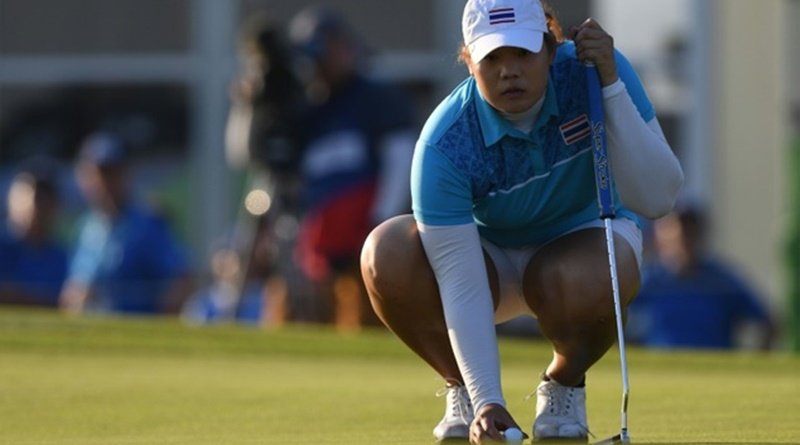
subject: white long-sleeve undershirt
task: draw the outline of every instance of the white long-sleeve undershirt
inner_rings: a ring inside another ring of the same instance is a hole
[[[473,224],[450,226],[434,226],[417,223],[424,249],[437,279],[452,348],[475,411],[490,403],[505,405],[501,389],[499,355],[494,324],[494,310],[477,226]]]
[[[619,80],[613,84],[603,88],[609,160],[616,188],[622,202],[629,209],[648,218],[657,218],[667,213],[673,206],[683,182],[683,172],[677,158],[672,151],[656,118],[646,122],[642,119],[622,81]]]

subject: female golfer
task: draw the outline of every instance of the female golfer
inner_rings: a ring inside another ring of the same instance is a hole
[[[664,136],[640,81],[625,58],[613,48],[613,40],[593,19],[572,30],[572,41],[566,41],[554,16],[537,0],[468,0],[463,14],[464,60],[470,74],[431,114],[417,142],[411,176],[414,214],[392,218],[374,229],[363,247],[361,266],[373,307],[384,323],[444,379],[448,387],[446,414],[434,430],[435,439],[467,438],[474,443],[501,439],[501,431],[518,425],[507,410],[501,387],[495,324],[526,313],[537,318],[543,335],[553,344],[553,357],[538,383],[534,439],[587,438],[588,430],[585,408],[585,377],[588,370],[615,342],[615,321],[603,222],[599,220],[594,181],[584,62],[595,63],[603,88],[610,161],[615,177],[618,208],[614,226],[619,282],[624,305],[637,293],[642,242],[636,215],[653,219],[670,211],[683,180],[683,173]]]

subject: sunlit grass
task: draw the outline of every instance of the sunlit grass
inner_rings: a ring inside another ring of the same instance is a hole
[[[267,331],[233,326],[191,328],[171,320],[70,318],[50,313],[5,310],[0,311],[0,444],[432,444],[431,430],[442,414],[443,401],[433,395],[442,384],[430,370],[391,335],[381,330],[344,335],[325,328],[302,326]],[[800,359],[782,355],[682,353],[656,353],[632,348],[629,352],[631,391],[629,423],[634,443],[797,443],[800,438]],[[540,341],[502,339],[504,393],[518,422],[529,430],[533,419],[534,401],[523,398],[532,391],[551,354],[547,345]],[[588,406],[590,427],[598,439],[616,434],[619,428],[620,382],[618,356],[614,350],[593,368],[588,378]]]

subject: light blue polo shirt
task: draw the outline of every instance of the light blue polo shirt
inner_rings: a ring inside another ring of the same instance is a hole
[[[574,43],[567,42],[559,46],[551,68],[544,104],[530,134],[517,130],[482,98],[472,77],[465,80],[439,105],[426,122],[416,146],[411,174],[412,204],[415,219],[427,225],[460,225],[475,222],[482,237],[502,247],[518,247],[541,243],[582,224],[599,217],[594,179],[593,158],[590,141],[585,67],[576,57]],[[655,112],[633,68],[623,55],[617,51],[616,58],[618,72],[641,116],[647,122],[655,117]],[[617,216],[638,220],[634,213],[620,205],[616,196]]]

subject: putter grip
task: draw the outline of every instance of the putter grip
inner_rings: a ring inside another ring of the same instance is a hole
[[[588,94],[589,114],[592,142],[593,162],[600,218],[605,219],[615,217],[615,210],[613,188],[613,179],[607,153],[605,122],[602,89],[599,76],[595,64],[586,64],[585,68]]]

